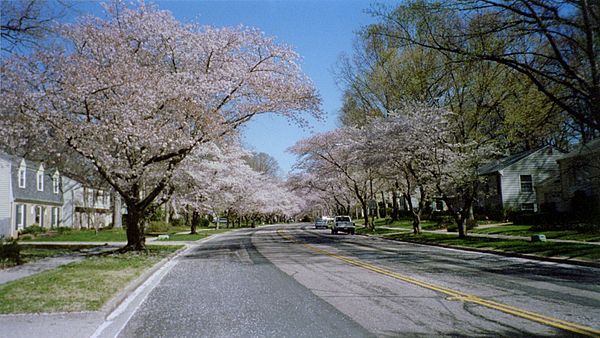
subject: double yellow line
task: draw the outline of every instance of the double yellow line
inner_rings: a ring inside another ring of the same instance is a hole
[[[543,324],[586,336],[595,337],[600,337],[600,331],[595,329],[579,325],[551,317],[546,316],[533,312],[485,299],[472,295],[423,281],[407,276],[402,275],[386,269],[354,259],[339,255],[319,248],[312,245],[300,242],[282,230],[277,230],[278,234],[285,239],[299,243],[312,251],[338,259],[346,263],[409,283],[447,295],[449,300],[462,301],[480,305],[503,312]]]

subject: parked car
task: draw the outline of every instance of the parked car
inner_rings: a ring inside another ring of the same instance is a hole
[[[341,231],[349,234],[354,235],[355,233],[355,225],[352,221],[350,216],[336,216],[333,222],[332,221],[331,232],[332,234],[336,234]]]
[[[331,220],[326,219],[322,218],[320,218],[315,221],[315,229],[325,229],[329,228],[329,224],[331,223]]]

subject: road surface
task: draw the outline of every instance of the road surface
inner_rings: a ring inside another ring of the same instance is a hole
[[[600,269],[572,266],[389,241],[364,236],[332,235],[326,230],[315,230],[306,225],[282,225],[235,231],[218,236],[187,251],[175,259],[148,288],[147,294],[133,302],[97,336],[142,337],[354,337],[383,336],[421,337],[426,336],[493,336],[516,337],[547,336],[600,336]]]

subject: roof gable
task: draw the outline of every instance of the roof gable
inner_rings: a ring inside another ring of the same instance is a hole
[[[549,148],[558,152],[563,154],[563,152],[549,145],[540,148],[521,152],[501,159],[497,161],[489,163],[479,168],[479,175],[486,175],[495,173],[500,171],[510,166],[530,157],[535,154],[541,151]]]

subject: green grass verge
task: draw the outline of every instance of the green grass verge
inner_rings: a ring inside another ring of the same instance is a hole
[[[227,232],[235,229],[232,228],[219,229],[211,228],[197,228],[197,234],[188,234],[190,233],[183,234],[169,233],[169,239],[165,240],[160,240],[160,242],[165,241],[194,241],[205,238],[212,235]]]
[[[10,313],[64,312],[87,311],[98,310],[119,291],[143,272],[173,252],[177,250],[182,246],[154,246],[148,246],[148,253],[131,253],[89,257],[83,261],[70,264],[48,271],[0,285],[0,314]]]
[[[20,240],[23,242],[33,241],[40,242],[59,242],[63,241],[68,242],[119,242],[126,241],[126,233],[124,229],[103,229],[97,232],[94,230],[81,229],[83,230],[77,230],[67,231],[61,234],[55,233],[50,233],[30,239]]]
[[[554,239],[563,239],[583,241],[600,241],[600,233],[584,233],[573,230],[553,230],[535,231],[531,230],[532,226],[530,225],[505,225],[503,226],[493,227],[489,228],[473,229],[469,232],[483,234],[496,234],[518,236],[524,236],[529,237],[535,234],[544,234],[547,238]]]
[[[392,229],[377,227],[372,231],[371,231],[364,227],[357,227],[356,229],[356,233],[359,234],[371,234],[380,235],[396,233],[401,232],[407,232],[412,231],[411,229],[399,227],[394,229]]]
[[[547,257],[577,258],[578,259],[597,262],[600,261],[600,246],[596,245],[573,243],[537,242],[532,242],[524,240],[511,240],[475,237],[469,237],[461,239],[454,235],[449,235],[425,233],[420,235],[415,235],[410,232],[405,234],[398,234],[384,235],[383,237],[392,239],[409,241],[428,244],[440,244],[455,247],[464,247],[482,249],[525,254],[532,254]]]

